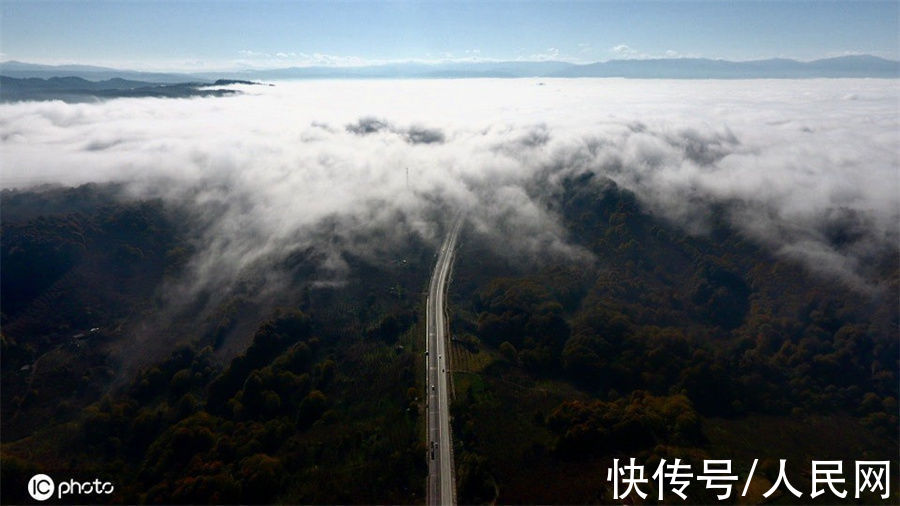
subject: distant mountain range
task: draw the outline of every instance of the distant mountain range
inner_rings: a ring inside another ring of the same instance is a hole
[[[15,78],[41,78],[46,79],[56,77],[77,77],[92,81],[103,81],[117,78],[122,79],[156,83],[182,83],[192,79],[185,74],[143,72],[84,65],[61,65],[57,66],[26,63],[15,61],[0,62],[0,75]]]
[[[580,77],[667,78],[693,79],[803,78],[828,77],[900,77],[900,62],[865,55],[824,59],[808,62],[785,59],[774,59],[740,62],[722,60],[686,58],[668,59],[616,60],[587,64],[575,64],[563,62],[487,62],[430,64],[406,63],[358,67],[300,67],[266,70],[247,71],[236,75],[258,79],[360,78],[463,78],[482,77],[505,78],[530,77],[565,78]]]
[[[79,77],[70,76],[64,77],[52,77],[47,79],[31,77],[27,78],[17,78],[0,75],[0,102],[9,102],[31,100],[62,100],[68,102],[81,102],[99,99],[130,97],[182,98],[198,96],[222,96],[239,93],[235,90],[222,87],[233,84],[255,84],[247,81],[219,80],[213,83],[205,82],[159,83],[114,78],[100,81],[92,81]]]
[[[852,77],[876,77],[883,78],[900,77],[900,62],[867,55],[854,55],[804,62],[788,59],[772,59],[736,62],[731,61],[693,58],[632,60],[616,60],[572,67],[562,72],[567,77],[619,77],[642,78],[698,78],[721,79],[772,78],[829,78]]]
[[[587,64],[577,64],[555,61],[460,62],[456,63],[400,63],[351,67],[319,66],[245,70],[210,73],[154,73],[81,65],[49,66],[10,61],[0,63],[0,75],[17,78],[77,77],[88,80],[130,79],[156,83],[175,83],[212,81],[220,78],[277,80],[296,79],[381,78],[467,78],[480,77],[503,78],[536,77],[612,77],[635,78],[716,79],[787,78],[832,78],[849,77],[900,78],[900,62],[867,55],[852,55],[805,62],[788,59],[770,59],[750,61],[733,61],[698,58],[612,60]]]

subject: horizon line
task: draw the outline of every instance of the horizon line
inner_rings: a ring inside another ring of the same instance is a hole
[[[659,61],[675,61],[679,60],[724,62],[729,63],[747,63],[771,61],[789,61],[804,64],[837,59],[859,57],[868,57],[900,65],[900,60],[889,58],[868,53],[849,53],[840,55],[829,56],[807,60],[778,56],[757,58],[741,60],[718,57],[708,57],[687,55],[667,56],[643,56],[591,61],[574,61],[563,59],[506,59],[477,57],[471,58],[452,58],[431,60],[414,58],[391,60],[374,60],[362,61],[346,64],[331,62],[290,63],[285,62],[283,66],[274,65],[265,65],[237,64],[230,67],[201,67],[194,70],[187,66],[181,67],[149,67],[142,69],[128,65],[84,63],[71,62],[65,63],[43,63],[13,59],[1,60],[0,65],[19,64],[52,67],[94,67],[101,70],[142,73],[167,73],[180,74],[187,73],[271,71],[310,68],[351,69],[409,64],[432,66],[452,64],[499,64],[508,63],[531,64],[562,64],[574,66],[585,66],[615,62]]]

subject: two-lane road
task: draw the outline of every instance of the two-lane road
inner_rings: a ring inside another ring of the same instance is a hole
[[[445,298],[448,280],[453,260],[455,245],[463,219],[458,218],[453,224],[441,248],[430,284],[427,301],[426,348],[426,360],[427,418],[429,476],[428,485],[428,504],[452,506],[455,502],[455,489],[450,426],[448,381],[449,361],[445,315]]]

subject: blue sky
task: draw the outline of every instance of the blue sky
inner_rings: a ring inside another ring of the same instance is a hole
[[[685,56],[741,60],[776,57],[806,60],[856,53],[867,53],[894,59],[900,58],[900,1],[762,2],[758,1],[580,2],[424,2],[418,1],[366,2],[134,1],[0,1],[0,59],[45,63],[80,63],[157,70],[224,69],[319,64],[342,65],[396,61],[485,60],[557,60],[588,62],[622,58]]]

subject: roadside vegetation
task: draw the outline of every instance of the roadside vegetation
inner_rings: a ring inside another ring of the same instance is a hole
[[[898,427],[898,272],[896,251],[879,259],[876,291],[866,293],[806,271],[799,265],[772,255],[718,222],[708,234],[692,236],[644,212],[631,194],[606,181],[587,178],[569,181],[558,210],[572,240],[590,251],[594,259],[586,263],[567,259],[527,264],[489,249],[484,238],[471,233],[462,237],[451,293],[454,337],[464,344],[456,346],[454,424],[460,503],[576,503],[613,501],[606,472],[613,459],[635,457],[652,473],[660,459],[680,457],[700,468],[703,459],[731,458],[744,474],[757,457],[765,471],[756,487],[775,481],[778,458],[793,459],[792,477],[809,492],[809,459],[844,459],[848,469],[854,460],[889,459],[897,466]],[[696,485],[688,502],[716,502],[715,497]]]
[[[297,289],[263,305],[248,288],[237,288],[208,307],[173,313],[159,292],[182,276],[193,244],[183,227],[191,218],[158,202],[122,202],[111,187],[85,187],[3,194],[2,491],[4,504],[27,502],[24,485],[35,472],[79,476],[96,475],[115,484],[115,495],[101,498],[112,503],[423,503],[426,469],[421,394],[420,294],[429,276],[433,251],[414,239],[402,249],[406,256],[387,266],[370,265],[360,259],[347,258],[351,268],[346,285],[318,290],[301,276],[311,270],[307,255],[297,255],[284,267],[284,276],[299,278]],[[133,324],[154,325],[150,331]]]

